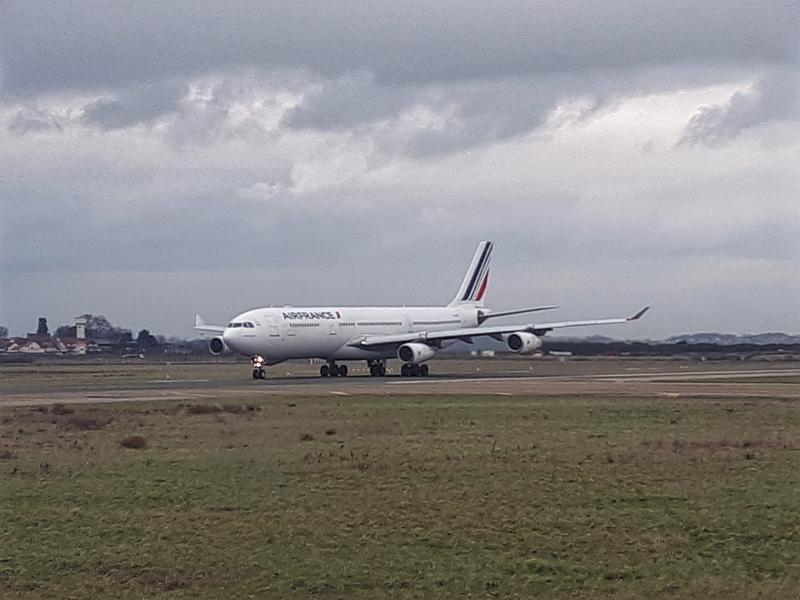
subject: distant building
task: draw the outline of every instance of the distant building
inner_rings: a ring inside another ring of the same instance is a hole
[[[70,354],[83,355],[99,351],[99,347],[95,340],[86,338],[86,319],[78,316],[75,321],[75,326],[67,329],[69,336],[52,336],[48,334],[29,333],[23,338],[17,337],[0,340],[0,352],[8,353],[33,354]]]

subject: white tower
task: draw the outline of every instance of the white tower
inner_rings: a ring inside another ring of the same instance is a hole
[[[75,337],[78,339],[85,339],[86,335],[86,326],[87,322],[86,318],[82,317],[75,317],[75,326],[76,332]]]

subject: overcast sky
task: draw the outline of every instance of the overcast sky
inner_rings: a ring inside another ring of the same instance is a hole
[[[575,331],[641,339],[694,331],[800,333],[800,245],[799,2],[718,1],[386,2],[50,2],[0,0],[0,321],[18,335],[34,329],[38,316],[47,316],[52,328],[86,312],[106,315],[114,324],[189,336],[196,311],[217,324],[248,308],[273,304],[438,304],[450,301],[479,239],[496,241],[488,302],[496,308],[555,303],[564,307],[547,319],[622,316],[650,303],[653,311],[635,326]]]

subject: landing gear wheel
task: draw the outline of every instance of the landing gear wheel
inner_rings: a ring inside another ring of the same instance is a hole
[[[420,366],[416,364],[412,364],[410,367],[409,372],[410,370],[410,375],[415,377],[420,375]]]
[[[429,372],[429,368],[426,364],[422,364],[419,368],[421,377],[422,376],[428,376]]]
[[[265,379],[266,377],[266,371],[262,368],[258,370],[258,378],[261,379]]]
[[[401,375],[404,376],[410,376],[411,374],[410,369],[410,365],[404,363],[401,367]]]
[[[371,376],[376,377],[382,377],[386,375],[386,370],[385,361],[379,360],[368,360],[367,363],[369,368],[369,372]]]
[[[338,376],[342,377],[346,377],[348,373],[348,367],[345,365],[340,365],[338,368]]]
[[[254,379],[258,379],[260,378],[259,369],[253,369],[252,374],[252,378]]]
[[[329,369],[328,365],[322,365],[320,368],[320,375],[321,377],[325,377],[329,376]]]

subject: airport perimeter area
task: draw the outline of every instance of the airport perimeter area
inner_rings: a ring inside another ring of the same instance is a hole
[[[0,597],[5,598],[383,598],[642,598],[796,598],[800,584],[800,365],[794,361],[689,363],[685,361],[478,359],[433,361],[430,378],[373,378],[354,368],[346,380],[314,377],[317,366],[291,363],[272,368],[266,381],[252,381],[247,364],[53,364],[0,366]]]

